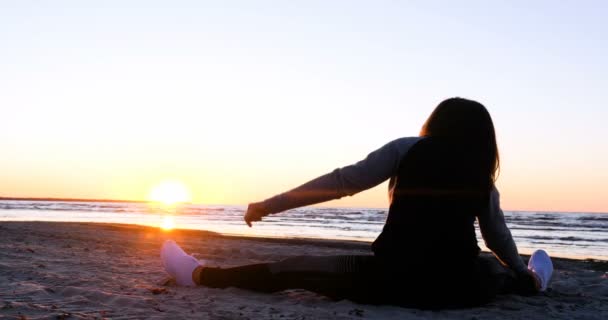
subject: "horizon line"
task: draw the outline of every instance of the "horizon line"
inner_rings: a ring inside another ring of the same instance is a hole
[[[156,201],[142,200],[114,199],[77,198],[45,197],[20,197],[0,196],[0,201],[35,201],[50,202],[54,201],[65,202],[93,202],[112,203],[110,202],[119,203],[156,203]],[[541,210],[519,209],[501,209],[504,211],[527,212],[541,212],[564,213],[580,213],[603,214],[608,214],[606,211],[555,211]],[[179,202],[179,204],[194,205],[224,206],[245,206],[247,205],[229,204],[209,204],[189,202]],[[383,209],[388,210],[388,207],[364,207],[342,206],[325,206],[325,208],[355,208],[378,209]]]

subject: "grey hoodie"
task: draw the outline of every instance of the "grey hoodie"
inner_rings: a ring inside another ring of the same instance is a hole
[[[372,188],[393,177],[397,174],[400,161],[410,149],[422,137],[405,137],[390,142],[370,154],[364,159],[354,164],[340,168],[312,180],[294,189],[277,195],[264,201],[263,204],[269,213],[276,213],[295,208],[341,198],[345,196],[351,196],[359,192]],[[518,273],[526,272],[527,268],[519,255],[518,251],[509,229],[506,224],[503,213],[500,207],[500,196],[498,190],[494,187],[491,196],[490,204],[487,211],[479,213],[478,221],[482,236],[487,246],[503,264]]]

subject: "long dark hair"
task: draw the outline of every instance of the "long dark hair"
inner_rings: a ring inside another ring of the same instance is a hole
[[[480,170],[487,171],[492,186],[498,177],[500,164],[499,155],[494,126],[490,115],[486,108],[480,103],[476,101],[456,97],[445,100],[440,103],[431,114],[424,124],[420,132],[420,136],[429,137],[440,137],[452,140],[463,146],[463,149],[469,152],[481,163]]]

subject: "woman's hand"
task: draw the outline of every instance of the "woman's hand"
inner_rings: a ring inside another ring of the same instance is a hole
[[[259,202],[255,203],[250,203],[244,216],[245,221],[249,227],[252,227],[252,222],[261,221],[263,217],[269,214],[266,209],[262,202]]]
[[[539,278],[532,270],[526,269],[526,272],[516,272],[516,280],[514,284],[515,290],[520,293],[526,295],[531,295],[535,294],[539,292],[541,287]]]
[[[541,284],[540,280],[538,276],[535,272],[531,270],[527,270],[528,275],[533,279],[536,292],[540,292],[541,288]]]

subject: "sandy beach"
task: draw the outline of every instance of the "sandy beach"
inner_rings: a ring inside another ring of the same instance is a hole
[[[339,241],[276,239],[262,239],[222,236],[211,232],[178,230],[166,232],[153,228],[130,225],[79,223],[24,222],[1,222],[0,227],[0,318],[31,319],[99,319],[103,318],[170,319],[196,318],[201,319],[379,319],[486,319],[490,318],[563,319],[606,319],[608,315],[608,262],[554,259],[555,271],[549,291],[532,297],[505,295],[483,307],[465,310],[428,311],[389,306],[360,305],[349,301],[333,301],[305,290],[289,290],[273,294],[263,294],[237,289],[185,288],[172,285],[160,265],[159,248],[164,239],[173,239],[198,258],[207,260],[211,265],[232,266],[241,264],[274,261],[292,256],[308,254],[314,255],[361,254],[369,253],[369,244]]]

